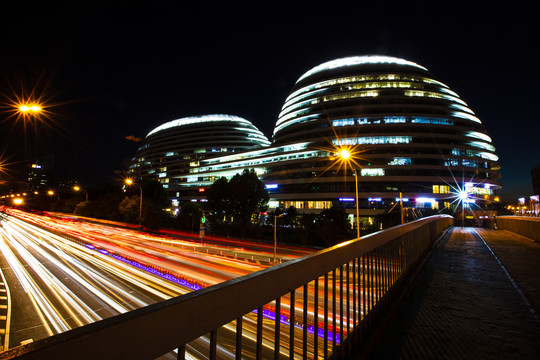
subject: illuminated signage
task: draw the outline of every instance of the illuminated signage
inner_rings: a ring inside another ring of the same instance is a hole
[[[420,198],[416,198],[416,202],[425,203],[434,203],[436,199],[432,198],[418,197]]]

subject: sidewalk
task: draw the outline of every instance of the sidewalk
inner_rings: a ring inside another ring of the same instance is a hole
[[[456,227],[449,231],[436,248],[393,318],[367,359],[540,359],[540,244],[506,231]]]

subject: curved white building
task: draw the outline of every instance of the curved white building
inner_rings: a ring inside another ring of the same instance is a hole
[[[196,194],[192,188],[213,184],[215,177],[211,176],[202,181],[198,181],[197,170],[203,160],[208,158],[238,153],[265,147],[270,145],[269,139],[249,121],[241,117],[221,114],[206,115],[186,117],[168,122],[161,125],[149,132],[132,160],[129,172],[140,178],[153,178],[159,180],[168,191],[171,199],[180,197],[191,198],[191,194]],[[190,189],[188,194],[180,194],[181,190]]]
[[[484,126],[464,101],[447,86],[435,78],[425,67],[406,60],[385,56],[359,56],[333,60],[315,67],[299,78],[283,106],[274,130],[272,146],[282,146],[299,142],[308,143],[308,148],[327,150],[309,161],[280,163],[270,166],[265,175],[265,181],[275,183],[280,190],[275,196],[285,200],[302,199],[312,201],[354,201],[356,194],[353,166],[358,174],[358,198],[362,207],[384,206],[400,197],[405,198],[408,206],[441,208],[451,202],[452,195],[460,190],[468,192],[472,198],[491,201],[495,189],[500,188],[498,157]],[[353,153],[353,159],[346,168],[335,156],[340,148],[346,148]]]
[[[221,131],[216,129],[213,122],[180,120],[164,124],[150,133],[136,156],[132,170],[142,175],[153,173],[168,180],[168,184],[179,184],[186,188],[209,186],[218,176],[232,176],[246,168],[254,168],[268,188],[272,200],[271,206],[318,210],[336,205],[352,209],[357,201],[362,209],[386,208],[401,196],[407,207],[434,208],[438,210],[450,205],[460,191],[469,195],[467,201],[489,202],[493,200],[500,176],[497,154],[482,122],[459,96],[431,74],[425,67],[409,61],[387,56],[358,56],[333,60],[314,67],[299,78],[285,101],[276,123],[271,146],[260,132],[246,121],[245,130],[239,131],[234,120],[226,125],[234,128],[234,139],[241,138],[241,145],[228,138],[222,142]],[[337,155],[343,147],[354,155],[346,167]]]

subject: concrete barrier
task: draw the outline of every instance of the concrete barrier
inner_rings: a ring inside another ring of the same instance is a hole
[[[507,230],[526,237],[532,239],[537,242],[540,242],[540,218],[531,217],[509,216],[500,216],[495,218],[497,228],[503,230]]]

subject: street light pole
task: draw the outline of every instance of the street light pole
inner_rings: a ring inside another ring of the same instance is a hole
[[[464,227],[465,213],[465,203],[469,197],[469,194],[465,186],[463,186],[463,190],[459,191],[458,196],[461,201],[462,213],[462,228]]]
[[[353,170],[355,179],[355,193],[356,199],[355,197],[356,207],[356,220],[357,234],[357,238],[360,238],[359,217],[359,209],[358,188],[358,178],[356,169],[354,165],[354,163],[349,162],[350,156],[351,158],[351,153],[347,150],[346,149],[342,149],[339,153],[339,154],[343,160],[350,164],[350,165]]]
[[[85,194],[85,202],[88,202],[88,193],[87,191],[83,189],[78,186],[74,186],[73,190],[74,189],[76,191],[83,191]]]
[[[276,230],[277,222],[277,218],[284,216],[286,214],[281,214],[279,215],[275,215],[274,218],[274,254],[273,261],[276,262],[277,252],[277,234]]]
[[[140,199],[139,210],[138,225],[140,231],[142,227],[142,225],[141,227],[142,215],[142,202],[143,196],[142,187],[136,183],[131,179],[129,179],[129,178],[125,180],[125,183],[129,186],[134,185],[138,187],[140,191]]]

